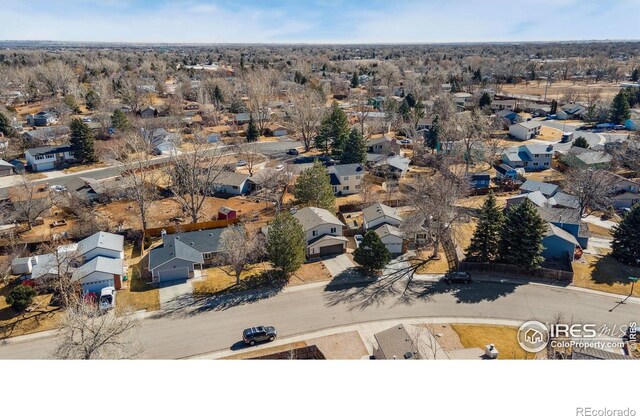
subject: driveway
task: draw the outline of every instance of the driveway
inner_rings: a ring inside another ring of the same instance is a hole
[[[323,263],[331,275],[334,279],[335,277],[343,274],[349,270],[356,267],[356,266],[353,262],[346,254],[343,254],[323,261]]]
[[[618,225],[616,222],[608,220],[603,220],[594,215],[590,215],[584,218],[583,217],[583,221],[602,227],[602,228],[611,229],[616,225]]]
[[[191,280],[184,281],[177,281],[168,283],[161,286],[159,290],[160,305],[162,310],[172,309],[176,309],[184,305],[191,303],[193,292],[193,286]]]

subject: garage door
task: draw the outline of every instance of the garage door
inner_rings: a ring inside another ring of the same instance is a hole
[[[159,271],[159,282],[166,282],[174,280],[185,280],[189,278],[189,268],[177,268],[175,269],[166,270],[162,271]]]
[[[337,254],[341,254],[344,252],[343,248],[343,244],[339,244],[337,245],[333,245],[322,247],[320,249],[320,256],[325,256]]]
[[[89,283],[81,284],[81,286],[83,293],[93,292],[94,293],[100,293],[101,289],[106,288],[104,287],[114,286],[114,280],[112,279],[107,279],[109,280],[105,280],[94,282]]]

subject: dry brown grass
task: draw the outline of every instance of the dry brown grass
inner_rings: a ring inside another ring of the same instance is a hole
[[[640,268],[636,268],[624,265],[615,260],[610,254],[604,255],[598,255],[584,254],[580,260],[573,263],[574,274],[573,285],[590,289],[622,295],[627,295],[630,293],[631,283],[628,278],[630,276],[640,276]],[[640,285],[635,285],[633,296],[640,296]]]
[[[194,295],[203,296],[208,296],[217,294],[236,286],[236,277],[232,270],[226,267],[211,267],[213,268],[204,269],[202,279],[197,281],[193,281],[193,291]],[[255,279],[266,272],[272,269],[268,263],[260,263],[253,265],[251,269],[242,273],[240,277],[242,282]]]
[[[620,88],[618,83],[599,82],[597,83],[582,81],[562,81],[555,82],[548,86],[547,91],[547,99],[561,99],[567,90],[571,90],[580,93],[596,90],[600,93],[603,99],[612,99],[618,92]],[[543,99],[545,91],[545,81],[532,81],[530,82],[524,82],[517,84],[509,84],[501,85],[502,92],[509,93],[531,95],[536,95]]]
[[[292,276],[289,281],[288,286],[295,286],[309,283],[325,281],[329,281],[333,278],[322,262],[315,262],[313,263],[307,263],[302,265]]]
[[[78,165],[72,166],[63,170],[64,173],[74,173],[95,169],[104,168],[108,166],[106,163],[102,162],[98,162],[98,163],[83,165]]]
[[[412,260],[414,264],[422,260],[428,260],[425,264],[421,265],[416,271],[416,273],[421,274],[440,274],[448,272],[448,263],[446,257],[442,251],[439,252],[439,258],[435,259],[431,259],[432,250],[427,250],[425,251],[421,251],[417,253],[417,258]]]
[[[561,172],[554,169],[548,169],[543,171],[533,172],[527,172],[525,175],[526,179],[531,179],[541,181],[561,181],[565,179],[566,175]]]
[[[128,268],[128,281],[124,283],[124,287],[118,292],[116,302],[116,313],[120,314],[142,310],[152,311],[160,309],[159,289],[155,288],[148,283],[140,272],[141,268],[146,264],[147,258],[141,256],[140,248],[127,243],[124,249]]]
[[[594,236],[604,238],[608,238],[608,239],[612,238],[611,230],[610,230],[606,228],[595,224],[589,223],[587,223],[590,233]]]
[[[30,312],[20,313],[15,312],[6,302],[6,297],[16,284],[16,282],[8,285],[0,284],[0,339],[24,335],[53,329],[57,328],[62,310],[58,307],[52,307],[48,306],[52,296],[51,294],[36,296]]]
[[[540,133],[536,138],[536,139],[554,142],[561,140],[562,136],[562,131],[548,126],[541,126]]]
[[[499,359],[535,359],[535,354],[529,353],[523,350],[519,345],[517,339],[517,328],[507,326],[471,324],[452,324],[451,326],[458,335],[462,344],[466,348],[479,348],[484,351],[486,345],[490,344],[494,344],[499,353]]]

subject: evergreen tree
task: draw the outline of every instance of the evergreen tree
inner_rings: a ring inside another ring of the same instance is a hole
[[[362,242],[357,249],[353,252],[354,260],[356,263],[369,272],[383,269],[389,262],[391,257],[390,253],[375,231],[371,230],[365,234]]]
[[[442,127],[440,126],[439,117],[440,116],[436,115],[432,122],[432,126],[428,131],[426,139],[426,145],[430,148],[434,150],[434,151],[438,149],[440,143],[440,139],[442,134]]]
[[[549,114],[555,114],[557,113],[557,109],[558,105],[557,101],[554,98],[551,103],[550,110]]]
[[[587,141],[583,136],[579,136],[573,141],[572,146],[573,147],[578,147],[582,148],[587,149],[590,147]]]
[[[621,124],[630,117],[630,109],[628,100],[626,92],[622,89],[614,98],[610,108],[611,118],[612,122],[616,124]]]
[[[519,205],[512,207],[507,211],[504,225],[502,229],[499,246],[499,261],[503,263],[516,265],[528,269],[534,269],[538,268],[544,259],[541,255],[543,248],[542,241],[547,229],[547,225],[539,215],[535,206],[529,199],[525,199]]]
[[[129,121],[127,117],[124,112],[120,109],[115,109],[111,117],[111,124],[113,128],[119,131],[127,131],[130,127]]]
[[[334,155],[340,155],[342,152],[344,142],[348,136],[350,130],[348,120],[346,115],[336,102],[334,102],[328,114],[322,120],[319,132],[316,138],[316,148],[323,149],[324,153],[328,153],[330,148],[331,148]]]
[[[613,235],[613,241],[611,245],[613,250],[612,255],[615,259],[629,266],[639,267],[640,251],[640,204],[635,204],[632,208],[630,212],[626,214],[621,222],[614,228]]]
[[[79,119],[73,119],[70,124],[71,135],[70,139],[70,143],[73,150],[74,158],[80,163],[92,163],[97,160],[94,148],[94,138],[92,132],[86,124]]]
[[[482,108],[490,106],[492,101],[490,96],[489,93],[485,92],[484,92],[479,101],[479,106]]]
[[[407,102],[408,106],[412,108],[415,107],[417,102],[416,99],[412,93],[410,93],[406,95],[405,100]]]
[[[333,212],[335,205],[335,195],[329,177],[327,170],[320,162],[316,160],[312,167],[302,172],[296,181],[293,194],[300,203],[307,206],[323,208]]]
[[[640,80],[640,68],[636,67],[633,71],[631,75],[631,81],[636,82]]]
[[[411,109],[406,100],[403,100],[398,110],[398,112],[404,122],[408,122],[409,121]]]
[[[0,133],[7,137],[13,136],[15,133],[15,131],[11,125],[9,118],[4,114],[0,112]]]
[[[224,101],[224,97],[222,91],[219,86],[219,85],[216,84],[213,92],[212,97],[216,107],[217,109]]]
[[[366,160],[367,143],[359,130],[353,127],[344,145],[343,151],[339,159],[341,164],[359,163],[364,164]]]
[[[91,90],[86,94],[85,99],[86,105],[88,109],[93,110],[97,109],[100,105],[101,101],[100,95],[95,91]]]
[[[505,221],[503,212],[498,206],[494,193],[490,192],[485,200],[480,212],[478,223],[473,235],[471,242],[466,254],[468,260],[480,262],[489,262],[495,260],[498,256],[498,251],[502,227]]]
[[[26,285],[19,285],[13,288],[6,298],[6,302],[10,305],[13,310],[17,312],[21,312],[28,308],[32,304],[34,299],[36,295],[36,292],[33,287]]]
[[[79,114],[82,112],[81,111],[74,96],[70,94],[66,94],[64,98],[64,102],[71,111],[75,114]]]
[[[359,78],[356,72],[354,72],[352,76],[351,82],[351,86],[352,88],[356,88],[358,87],[360,83],[359,82]]]
[[[481,82],[482,80],[482,73],[480,68],[478,68],[475,72],[474,70],[473,80],[477,82]]]
[[[299,268],[304,262],[306,258],[306,245],[305,234],[302,226],[296,218],[287,211],[281,211],[275,218],[268,228],[267,249],[267,256],[272,266],[287,278]]]
[[[259,131],[252,116],[250,116],[250,118],[247,130],[246,137],[247,142],[254,142],[258,140],[260,132]]]

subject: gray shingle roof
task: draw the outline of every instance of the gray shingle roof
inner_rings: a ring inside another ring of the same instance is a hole
[[[576,239],[573,235],[566,231],[554,225],[549,223],[547,229],[546,236],[556,236],[575,245],[576,246],[580,246]]]
[[[330,173],[334,173],[340,178],[346,176],[351,176],[360,174],[364,174],[364,167],[358,163],[353,164],[346,164],[330,166],[328,169]]]
[[[371,222],[380,217],[385,216],[396,219],[399,221],[402,221],[402,219],[397,213],[396,209],[388,206],[381,203],[376,203],[368,207],[363,210],[363,217],[367,222]]]
[[[192,246],[178,239],[172,238],[164,243],[162,246],[154,249],[149,253],[149,269],[152,270],[176,258],[193,262],[198,264],[204,262],[203,254]]]
[[[551,184],[544,182],[529,179],[524,182],[520,187],[520,191],[530,192],[539,191],[547,197],[553,196],[557,192],[559,188],[557,185]]]
[[[100,231],[84,239],[78,243],[79,250],[83,255],[88,252],[96,248],[103,248],[115,251],[123,251],[124,237],[120,235]]]
[[[34,148],[27,149],[24,153],[28,153],[33,156],[52,154],[54,153],[71,152],[73,148],[69,145],[61,145],[59,146],[45,146]]]
[[[555,208],[547,206],[542,207],[537,207],[538,212],[542,219],[546,221],[551,222],[573,224],[581,224],[581,219],[580,214],[578,209],[564,208]]]
[[[305,232],[314,228],[322,224],[332,224],[340,226],[344,226],[344,224],[336,217],[331,213],[325,209],[314,207],[306,207],[297,211],[294,216],[301,224]]]
[[[77,269],[73,273],[73,279],[78,280],[83,278],[94,272],[102,272],[110,274],[119,275],[123,274],[123,259],[114,259],[98,256]]]
[[[400,238],[404,238],[404,235],[398,228],[388,224],[385,224],[375,229],[375,232],[381,239],[389,235],[392,235]]]
[[[420,355],[417,348],[403,324],[401,324],[378,333],[374,335],[379,348],[386,359],[419,359]]]
[[[246,180],[250,177],[248,174],[243,174],[234,172],[222,171],[215,179],[213,182],[217,185],[221,185],[236,186],[241,187]]]

